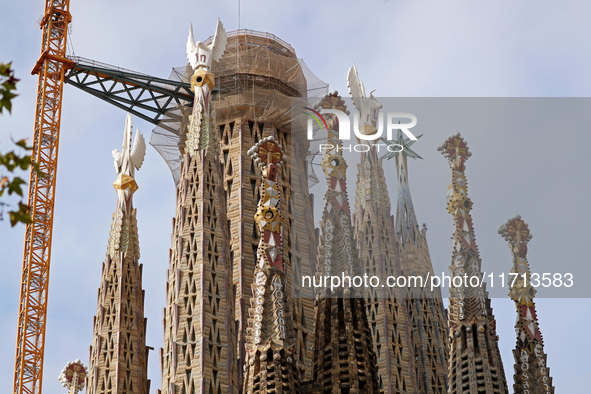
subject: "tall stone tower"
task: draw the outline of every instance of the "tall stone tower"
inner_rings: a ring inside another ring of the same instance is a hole
[[[252,148],[250,154],[262,170],[261,196],[255,216],[255,220],[259,229],[260,236],[250,302],[251,306],[247,325],[246,360],[244,371],[244,394],[268,393],[287,394],[300,394],[300,377],[294,361],[295,335],[291,310],[286,291],[288,278],[285,271],[282,234],[283,222],[281,207],[282,194],[279,190],[278,182],[284,157],[282,147],[272,135],[263,139]]]
[[[173,224],[173,234],[167,285],[167,304],[164,315],[165,345],[161,355],[163,387],[163,393],[182,393],[183,387],[189,394],[192,383],[196,391],[230,392],[244,388],[243,375],[246,357],[247,327],[259,238],[259,232],[254,217],[261,194],[261,170],[247,153],[248,149],[270,135],[283,147],[285,157],[277,187],[282,196],[280,207],[284,221],[282,232],[284,273],[291,275],[293,263],[300,267],[313,264],[316,254],[313,215],[305,165],[306,147],[293,149],[290,120],[291,98],[306,97],[307,85],[302,68],[293,48],[273,35],[244,30],[227,33],[219,25],[215,35],[204,42],[195,43],[191,34],[188,45],[189,59],[193,68],[192,86],[196,86],[195,103],[187,131],[181,130],[179,149],[184,159],[177,194],[177,212]],[[293,366],[302,379],[311,377],[313,333],[313,298],[289,297],[289,310],[293,312],[294,333]],[[287,295],[293,292],[289,280],[285,288]]]
[[[242,373],[246,356],[246,331],[250,305],[251,290],[259,240],[257,225],[254,218],[260,196],[261,170],[246,152],[264,138],[272,135],[283,148],[285,157],[277,187],[283,197],[280,206],[284,222],[283,231],[283,257],[286,275],[300,276],[300,268],[305,267],[310,272],[314,272],[316,257],[315,229],[305,161],[308,147],[300,141],[292,143],[291,112],[292,99],[307,97],[307,83],[300,62],[291,46],[273,35],[249,30],[229,32],[226,52],[219,61],[212,66],[217,88],[212,99],[216,111],[217,125],[219,132],[221,176],[227,201],[227,218],[229,234],[230,259],[233,265],[233,284],[235,296],[235,311],[237,346],[238,387],[242,387]],[[295,288],[290,299],[294,322],[295,338],[294,361],[303,381],[311,379],[314,311],[313,297],[304,298]],[[291,282],[287,282],[287,294],[292,294]]]
[[[359,252],[359,257],[363,271],[369,276],[376,276],[385,281],[387,277],[400,275],[400,268],[390,201],[382,165],[374,146],[370,146],[369,151],[361,153],[356,189],[355,214],[355,238]],[[367,313],[377,358],[379,378],[379,387],[386,393],[396,393],[417,392],[416,375],[413,368],[411,337],[407,319],[407,313],[401,290],[396,287],[366,288]],[[363,128],[367,134],[375,134],[377,109],[381,108],[381,104],[373,97],[367,98],[355,66],[349,70],[348,83],[352,99],[359,112]]]
[[[123,152],[114,151],[115,163],[118,175],[114,185],[118,195],[117,203],[109,238],[107,255],[102,267],[101,285],[98,291],[97,311],[93,325],[93,341],[90,347],[90,360],[87,390],[89,394],[101,393],[122,394],[148,394],[150,382],[147,378],[147,366],[149,347],[145,346],[147,321],[144,317],[144,292],[142,288],[142,266],[138,261],[140,257],[136,216],[136,211],[132,203],[132,196],[138,187],[134,178],[135,169],[139,169],[143,162],[145,151],[144,137],[138,131],[132,148],[132,118],[128,114],[124,133]]]
[[[375,353],[366,313],[364,294],[360,289],[348,287],[344,286],[333,291],[329,288],[322,288],[317,294],[313,380],[322,393],[379,393]],[[361,275],[357,250],[353,238],[353,232],[346,180],[346,171],[347,165],[341,151],[342,143],[338,138],[335,131],[337,122],[333,115],[328,121],[327,144],[333,148],[326,151],[322,160],[322,167],[326,175],[328,187],[325,197],[324,211],[321,223],[317,275],[354,276]],[[341,97],[336,92],[325,97],[319,104],[320,108],[337,109],[345,112],[346,108]]]
[[[468,279],[474,277],[481,282],[481,286],[472,287],[465,282],[460,287],[450,287],[449,324],[450,330],[449,334],[450,348],[448,371],[449,381],[449,393],[508,393],[507,385],[498,345],[498,336],[496,332],[496,323],[485,286],[478,249],[476,244],[471,214],[472,203],[468,196],[465,169],[465,162],[471,155],[466,142],[457,134],[450,137],[437,148],[448,159],[452,172],[452,182],[447,191],[447,209],[454,219],[452,262],[450,269],[452,276],[462,276],[467,275]]]
[[[409,322],[412,328],[413,355],[417,372],[417,382],[420,393],[446,393],[448,388],[447,373],[447,349],[448,345],[447,322],[447,316],[439,287],[433,291],[421,286],[407,287],[405,298]],[[396,140],[387,143],[394,145],[392,151],[384,156],[388,158],[395,157],[398,181],[398,192],[395,225],[396,237],[399,253],[401,274],[406,277],[420,276],[426,280],[429,276],[434,274],[428,247],[425,227],[420,231],[413,205],[408,180],[408,158],[421,158],[411,147],[415,141],[404,137],[399,129]]]
[[[194,105],[185,137],[185,154],[177,196],[177,209],[173,225],[172,244],[166,289],[166,307],[164,311],[164,347],[161,351],[162,393],[172,394],[189,393],[212,393],[221,394],[238,392],[233,315],[234,302],[232,286],[230,251],[226,206],[221,165],[219,158],[219,136],[211,101],[211,97],[214,86],[214,76],[210,71],[211,64],[219,60],[226,47],[227,34],[219,20],[214,42],[204,49],[202,44],[195,45],[191,30],[187,47],[189,62],[193,68],[192,89],[195,93]]]
[[[519,215],[500,226],[499,233],[509,244],[513,258],[513,265],[510,273],[517,275],[509,279],[511,284],[509,295],[516,305],[517,315],[516,328],[517,338],[516,346],[513,352],[515,362],[514,367],[514,393],[519,394],[551,394],[555,392],[547,365],[547,356],[543,348],[543,340],[538,321],[535,305],[533,299],[536,292],[530,281],[530,271],[527,259],[527,243],[533,238],[527,225]]]

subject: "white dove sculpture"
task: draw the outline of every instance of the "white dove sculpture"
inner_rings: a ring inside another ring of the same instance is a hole
[[[146,149],[145,139],[139,130],[136,131],[135,139],[132,148],[132,118],[130,114],[127,114],[123,142],[121,153],[117,150],[113,150],[112,154],[114,158],[114,163],[118,177],[123,174],[133,178],[136,169],[139,170],[143,163],[145,155]]]
[[[187,43],[187,57],[190,64],[194,71],[201,67],[207,71],[208,71],[213,62],[218,62],[225,51],[227,43],[227,34],[222,23],[218,17],[218,19],[216,31],[212,43],[209,45],[205,45],[202,41],[195,42],[193,34],[193,29],[191,25]]]
[[[373,97],[373,90],[370,94],[370,98],[366,97],[364,86],[358,75],[356,65],[355,65],[348,70],[347,81],[350,95],[355,106],[359,112],[360,118],[360,127],[363,125],[367,125],[376,126],[379,113],[379,109],[381,109],[382,105],[378,100]]]

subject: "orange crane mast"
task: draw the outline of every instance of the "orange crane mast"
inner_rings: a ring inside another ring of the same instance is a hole
[[[41,54],[31,73],[39,75],[36,105],[35,122],[28,200],[32,222],[26,226],[20,300],[19,307],[14,383],[13,394],[31,393],[37,394],[41,393],[51,247],[54,203],[63,84],[68,83],[172,133],[178,133],[182,116],[175,112],[183,107],[192,108],[193,96],[189,83],[181,78],[169,80],[127,70],[86,59],[66,57],[66,43],[70,19],[69,0],[45,0],[45,12],[40,24],[43,34]]]
[[[39,74],[33,146],[28,199],[32,222],[26,226],[17,337],[14,383],[13,393],[41,393],[47,306],[47,298],[52,237],[53,213],[63,86],[66,71],[73,66],[73,61],[66,59],[66,44],[68,28],[71,18],[69,10],[69,0],[45,0],[45,14],[40,24],[43,34],[40,58],[33,69],[32,74]]]

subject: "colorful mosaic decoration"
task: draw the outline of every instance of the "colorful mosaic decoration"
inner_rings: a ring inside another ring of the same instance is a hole
[[[278,188],[279,169],[284,163],[283,149],[272,135],[261,140],[248,152],[262,172],[261,194],[255,217],[260,236],[254,273],[249,323],[247,329],[246,358],[243,393],[300,393],[300,381],[294,357],[295,341],[294,325],[286,292],[287,287],[283,256],[281,201],[281,194]]]

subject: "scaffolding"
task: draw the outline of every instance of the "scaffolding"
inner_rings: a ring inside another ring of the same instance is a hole
[[[213,64],[211,72],[215,74],[215,86],[212,99],[218,123],[222,124],[227,117],[243,116],[253,120],[268,118],[276,119],[281,125],[291,122],[291,111],[294,98],[316,97],[320,98],[328,92],[328,85],[313,74],[302,60],[297,57],[294,48],[273,34],[244,29],[228,32],[228,42],[226,51],[219,62]],[[177,186],[180,176],[180,165],[184,150],[184,133],[191,110],[185,105],[180,105],[170,109],[163,117],[162,124],[153,129],[150,143],[163,157],[171,171]],[[174,68],[168,79],[188,84],[193,73],[190,65]],[[209,45],[214,37],[209,37],[203,44]]]

